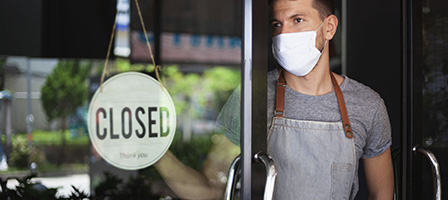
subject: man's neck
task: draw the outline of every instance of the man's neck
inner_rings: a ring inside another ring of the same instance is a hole
[[[293,89],[303,94],[315,96],[327,94],[333,91],[334,89],[331,79],[329,67],[329,61],[321,59],[317,64],[315,68],[307,75],[302,77],[296,76],[286,71],[286,69],[284,73],[287,85]]]

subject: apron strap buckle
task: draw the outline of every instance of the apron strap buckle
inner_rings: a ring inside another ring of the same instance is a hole
[[[345,101],[341,90],[333,74],[333,73],[330,72],[331,77],[335,91],[338,102],[339,107],[343,123],[343,126],[346,137],[350,139],[354,136],[352,131],[345,104]]]
[[[286,82],[284,77],[283,70],[281,70],[280,73],[280,75],[277,81],[277,85],[276,104],[276,108],[274,112],[275,117],[283,117],[284,113],[284,97],[286,85]]]
[[[277,117],[283,117],[284,113],[283,111],[275,110],[274,112],[274,116]]]

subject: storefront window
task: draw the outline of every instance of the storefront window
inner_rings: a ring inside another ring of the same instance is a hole
[[[138,72],[160,82],[170,95],[175,107],[176,126],[174,139],[165,155],[153,165],[140,169],[121,169],[105,160],[92,144],[88,128],[89,107],[95,92],[101,88],[101,80],[106,56],[98,59],[74,58],[45,58],[7,55],[0,57],[0,129],[1,140],[0,153],[0,173],[1,189],[0,198],[33,195],[42,198],[46,197],[65,198],[69,197],[122,199],[126,198],[151,199],[220,199],[223,195],[230,163],[240,152],[238,141],[228,137],[239,138],[239,118],[235,121],[232,131],[237,135],[231,136],[222,132],[216,121],[229,98],[235,99],[226,106],[232,108],[239,117],[239,87],[241,83],[241,0],[213,2],[203,0],[173,1],[139,1],[148,36],[158,67],[154,67],[134,1],[117,1],[118,14],[115,41],[107,67],[105,81],[127,72]],[[157,8],[161,12],[159,17],[153,13]]]

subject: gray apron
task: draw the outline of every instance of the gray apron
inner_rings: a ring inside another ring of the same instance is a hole
[[[284,95],[286,83],[284,77],[282,70],[277,85],[277,90],[276,111],[268,135],[268,152],[274,159],[277,171],[277,177],[274,192],[274,199],[278,200],[299,199],[309,200],[312,199],[349,199],[351,194],[351,190],[355,176],[355,170],[356,160],[354,143],[352,139],[353,135],[348,118],[342,93],[337,83],[332,74],[331,75],[343,121],[341,122],[331,122],[311,121],[288,119],[283,117],[283,111]]]

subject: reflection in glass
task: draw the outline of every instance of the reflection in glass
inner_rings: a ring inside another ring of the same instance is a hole
[[[10,139],[2,134],[3,148],[7,158],[8,170],[0,172],[1,181],[5,181],[7,177],[17,176],[20,178],[7,181],[8,188],[12,190],[20,185],[20,181],[29,180],[35,185],[41,180],[39,187],[54,188],[61,187],[57,190],[45,190],[57,197],[66,197],[70,194],[95,198],[128,199],[136,198],[147,199],[182,199],[186,198],[199,199],[218,199],[222,197],[227,179],[227,172],[231,162],[239,153],[239,147],[233,143],[220,131],[216,129],[215,124],[218,114],[229,97],[241,82],[240,64],[241,60],[241,0],[223,1],[191,0],[180,2],[176,0],[162,1],[162,8],[155,8],[155,0],[140,1],[151,43],[155,42],[153,34],[160,34],[160,41],[161,79],[174,101],[177,115],[177,126],[176,135],[169,151],[159,163],[142,170],[122,170],[115,168],[101,158],[94,148],[90,145],[85,122],[89,100],[98,88],[104,60],[66,59],[50,59],[15,57],[10,56],[0,60],[2,84],[1,90],[9,90],[13,98],[10,101],[11,117],[11,143],[6,142]],[[137,71],[156,77],[153,65],[147,65],[150,61],[146,46],[139,46],[144,36],[135,9],[134,1],[122,0],[117,7],[119,11],[117,31],[114,52],[116,56],[127,57],[131,60],[117,58],[109,62],[108,77],[127,71]],[[34,116],[32,137],[27,137],[26,122],[27,96],[31,99],[31,112]],[[31,93],[27,94],[26,77],[28,63],[31,70]],[[28,177],[31,163],[35,163],[33,170],[38,173],[37,177]],[[162,17],[156,22],[154,9],[160,9]],[[3,123],[9,115],[2,111],[2,128],[6,127]],[[161,31],[153,30],[155,23],[160,23]],[[189,173],[180,175],[184,169]],[[28,146],[28,141],[32,141],[32,146]]]
[[[442,176],[442,188],[445,193],[448,177],[445,170],[448,169],[448,160],[445,155],[448,153],[448,60],[446,55],[448,54],[448,15],[444,9],[447,5],[445,1],[433,0],[427,0],[423,2],[422,14],[423,12],[422,29],[422,36],[423,80],[422,101],[423,115],[421,118],[423,122],[422,140],[422,145],[434,153],[439,162]],[[423,160],[421,165],[422,167],[422,189],[421,187],[422,198],[428,198],[433,194],[431,170],[430,166],[426,160]]]

